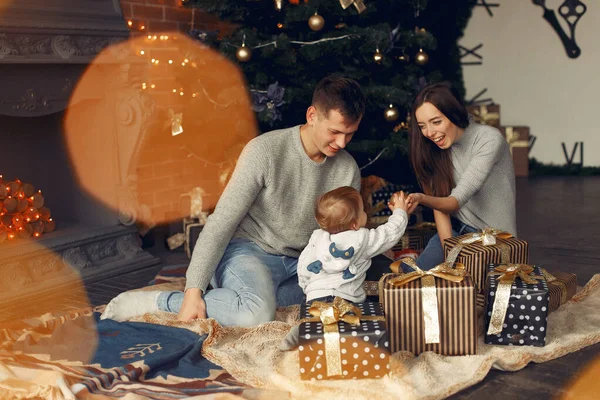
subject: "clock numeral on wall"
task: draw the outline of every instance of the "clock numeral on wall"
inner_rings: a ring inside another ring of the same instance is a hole
[[[466,100],[466,104],[469,105],[475,105],[492,104],[494,103],[492,98],[486,98],[480,99],[480,98],[483,94],[487,92],[488,88],[485,88],[479,92],[473,97],[469,100]]]
[[[480,6],[485,7],[487,12],[490,17],[493,17],[492,7],[499,7],[500,4],[498,3],[487,3],[487,1],[485,0],[477,0],[477,3],[476,1],[475,6]]]
[[[477,50],[481,49],[484,44],[481,43],[471,49],[465,47],[459,44],[459,53],[461,60],[461,65],[481,65],[483,60],[483,56],[478,53]],[[471,58],[475,58],[480,61],[462,61],[462,59],[467,57]]]
[[[572,151],[570,156],[568,155],[565,143],[561,141],[561,144],[566,161],[566,164],[568,167],[575,166],[583,167],[584,147],[583,142],[575,142],[575,144]],[[580,160],[580,164],[573,164],[573,161],[578,148],[579,147]]]

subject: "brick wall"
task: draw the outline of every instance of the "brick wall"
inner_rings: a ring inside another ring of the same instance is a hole
[[[161,41],[160,36],[168,34],[172,36],[175,31],[184,33],[193,28],[208,31],[218,30],[226,34],[232,27],[211,15],[184,7],[180,0],[121,0],[121,7],[125,18],[130,26],[133,44],[143,46],[146,58],[156,57],[161,59],[161,64],[146,69],[142,79],[156,84],[156,88],[149,92],[156,106],[155,116],[157,120],[146,128],[146,138],[140,149],[140,154],[136,168],[138,180],[137,185],[139,202],[150,207],[153,220],[157,223],[166,223],[178,220],[187,215],[181,206],[182,202],[181,195],[188,192],[194,187],[201,186],[207,194],[203,199],[203,208],[208,211],[213,209],[223,188],[220,178],[223,174],[232,169],[232,163],[220,164],[219,158],[213,152],[205,158],[217,160],[214,164],[192,157],[182,147],[192,149],[204,157],[200,143],[194,143],[193,137],[206,128],[200,124],[190,128],[190,120],[197,117],[195,109],[190,112],[190,92],[179,97],[179,88],[183,85],[171,71],[176,68],[174,64],[169,65],[169,60],[180,64],[184,50],[173,42]],[[184,133],[178,136],[171,136],[170,127],[164,124],[168,119],[168,108],[177,112],[187,110],[184,116]],[[157,35],[159,39],[154,41],[145,40],[147,35]]]
[[[188,31],[193,27],[202,30],[227,30],[229,25],[219,20],[214,16],[203,12],[198,9],[194,10],[190,8],[184,7],[181,0],[120,0],[121,6],[125,19],[131,22],[131,26],[132,32],[148,33],[158,33],[166,31],[180,31],[184,32]]]

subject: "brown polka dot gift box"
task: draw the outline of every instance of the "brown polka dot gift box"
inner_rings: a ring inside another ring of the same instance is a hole
[[[489,264],[503,263],[520,263],[527,264],[529,261],[529,254],[528,243],[515,237],[510,233],[497,230],[493,228],[489,228],[479,232],[471,233],[446,239],[444,245],[446,261],[451,262],[456,262],[464,264],[467,270],[473,279],[477,290],[477,302],[479,306],[483,307],[485,300],[485,289],[487,273],[487,268]]]
[[[546,342],[547,317],[549,310],[549,289],[540,267],[524,264],[493,264],[488,266],[487,291],[487,296],[485,316],[485,343],[501,345],[521,345],[544,346]]]
[[[386,322],[380,304],[369,302],[358,304],[350,303],[336,296],[333,302],[327,303],[316,301],[309,305],[303,304],[301,311],[301,322],[299,328],[299,358],[300,376],[302,380],[349,379],[366,379],[381,378],[389,372],[389,344],[387,335]]]
[[[388,324],[391,352],[408,351],[416,355],[429,350],[442,355],[462,355],[477,354],[477,330],[476,293],[473,281],[462,264],[453,265],[441,264],[428,271],[420,270],[411,258],[401,260],[416,270],[409,273],[397,274],[393,273],[384,275],[379,284],[380,298]]]

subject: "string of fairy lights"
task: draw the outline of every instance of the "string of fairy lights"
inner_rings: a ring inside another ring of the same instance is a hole
[[[157,50],[157,43],[167,43],[177,39],[176,35],[147,34],[146,39],[147,48],[138,50],[139,56],[146,56],[150,65],[155,66],[169,65],[184,68],[190,66],[197,67],[196,63],[187,58],[177,59],[173,57],[162,57],[150,54],[150,50]],[[241,63],[249,62],[252,58],[254,50],[270,46],[277,46],[277,41],[271,41],[250,46],[246,43],[246,36],[243,35],[241,44],[237,47],[235,55],[237,60]],[[167,91],[176,96],[182,97],[186,96],[197,97],[201,93],[193,91],[189,93],[183,87],[171,86],[162,88],[157,79],[151,83],[149,79],[141,83],[142,90],[156,90]],[[322,43],[340,40],[347,40],[361,37],[356,34],[349,34],[336,37],[324,38],[312,41],[289,41],[299,47],[317,45]],[[326,20],[316,11],[307,21],[308,27],[314,31],[321,31],[325,26]],[[384,109],[383,116],[388,122],[395,122],[399,117],[399,111],[392,103]],[[429,62],[429,55],[420,46],[413,58],[415,65],[424,66]],[[344,10],[353,4],[359,14],[367,8],[361,0],[341,0],[340,4]],[[145,23],[128,20],[127,24],[130,29],[142,34],[148,30]],[[386,56],[377,46],[373,54],[373,61],[377,64],[383,64]],[[403,63],[408,64],[412,58],[403,50],[393,57]],[[281,11],[284,6],[283,0],[273,0],[275,9]],[[190,25],[192,31],[194,28],[195,14],[196,8],[192,8]],[[414,31],[416,35],[426,35],[426,30],[417,26]],[[288,6],[299,5],[299,0],[290,0]],[[415,18],[419,15],[419,4],[415,8]],[[285,24],[278,22],[277,27],[282,30]],[[234,43],[226,43],[226,45],[235,47]],[[338,27],[346,27],[346,24],[342,24]]]
[[[25,183],[18,179],[11,181],[5,182],[0,174],[0,243],[6,240],[12,240],[18,238],[40,237],[43,233],[53,232],[56,226],[49,209],[44,206],[45,200],[41,190],[36,191],[33,185]]]

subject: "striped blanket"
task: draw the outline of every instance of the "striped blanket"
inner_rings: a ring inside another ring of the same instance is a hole
[[[0,398],[70,399],[97,398],[97,394],[116,398],[136,394],[136,398],[177,399],[206,394],[211,398],[238,398],[248,391],[257,391],[232,379],[230,374],[201,355],[201,349],[206,337],[188,329],[137,322],[117,322],[110,320],[99,320],[100,313],[89,308],[58,315],[48,314],[38,318],[13,323],[0,329]]]

